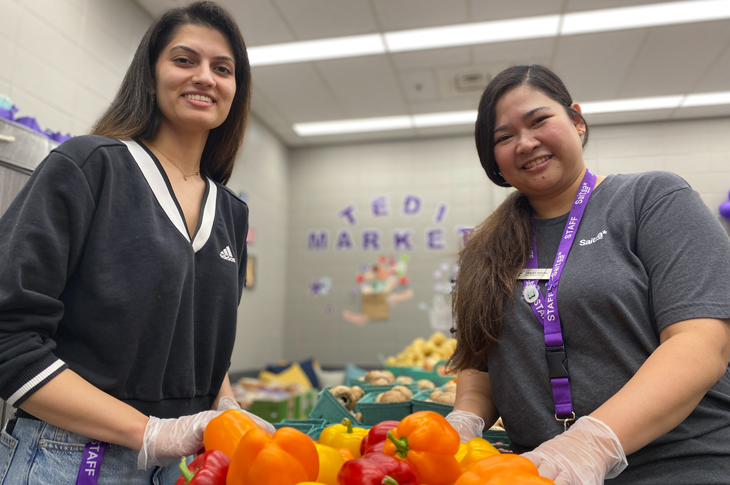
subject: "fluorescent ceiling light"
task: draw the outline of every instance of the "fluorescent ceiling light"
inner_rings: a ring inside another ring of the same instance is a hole
[[[579,103],[583,114],[589,114],[619,112],[662,109],[679,107],[684,96],[680,95],[676,96],[652,97],[593,102]]]
[[[564,15],[560,34],[569,35],[647,27],[697,22],[730,18],[730,1],[724,0],[695,0],[689,1],[655,4],[572,13]]]
[[[544,16],[465,24],[364,35],[267,45],[248,48],[249,59],[252,66],[259,66],[321,60],[428,49],[481,44],[608,31],[726,19],[730,19],[730,0],[693,0],[689,1],[672,2]]]
[[[476,23],[399,31],[384,34],[385,42],[389,52],[398,52],[447,47],[488,43],[556,36],[560,21],[560,15],[545,16]]]
[[[715,105],[719,105],[730,104],[730,92],[718,92],[714,93],[692,94],[687,96],[680,106],[684,107],[706,106]]]
[[[315,136],[339,134],[379,131],[387,131],[412,128],[412,124],[410,116],[397,116],[393,117],[372,118],[362,119],[338,120],[332,121],[304,123],[293,124],[293,130],[300,136]]]
[[[455,125],[473,125],[477,117],[477,110],[461,111],[376,118],[341,120],[293,124],[293,129],[301,137],[397,130]],[[686,107],[730,104],[730,91],[726,92],[704,93],[697,94],[627,99],[619,100],[580,103],[582,114],[593,114],[648,110],[680,108]]]
[[[386,53],[381,34],[344,37],[298,42],[286,43],[247,48],[250,65],[255,66],[270,65],[319,60],[361,56]]]
[[[467,111],[450,112],[414,115],[412,117],[414,127],[421,128],[428,127],[454,125],[467,124],[473,124],[476,122],[477,114],[477,110],[471,110]]]

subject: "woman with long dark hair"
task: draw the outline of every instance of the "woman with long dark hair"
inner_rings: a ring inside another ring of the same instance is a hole
[[[0,443],[0,483],[16,485],[30,483],[97,483],[173,483],[180,474],[173,462],[202,448],[203,431],[209,420],[228,408],[238,409],[227,374],[235,336],[238,304],[245,281],[248,208],[226,187],[245,129],[250,97],[250,70],[244,41],[234,20],[213,2],[199,2],[169,11],[146,32],[112,105],[95,126],[92,135],[76,137],[59,146],[42,163],[0,221],[0,395],[19,410],[2,432]],[[273,432],[271,425],[259,419],[260,425]]]
[[[730,241],[715,217],[683,179],[667,172],[598,176],[587,170],[581,151],[589,132],[585,121],[559,77],[542,66],[517,66],[499,73],[484,91],[475,131],[477,149],[483,168],[494,184],[518,189],[476,229],[460,256],[460,270],[453,297],[458,345],[452,363],[459,371],[456,405],[448,419],[465,440],[478,436],[500,416],[516,452],[523,453],[537,465],[541,474],[560,484],[599,484],[609,477],[615,484],[726,484],[730,475],[730,257]]]

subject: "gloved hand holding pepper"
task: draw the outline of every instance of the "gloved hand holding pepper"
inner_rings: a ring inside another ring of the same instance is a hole
[[[628,464],[621,444],[614,432],[603,422],[590,416],[585,416],[578,419],[567,431],[544,443],[531,452],[521,455],[532,461],[538,468],[541,476],[552,479],[557,485],[602,485],[605,478],[615,478]]]
[[[449,413],[446,417],[446,419],[458,433],[462,443],[466,443],[474,438],[480,438],[482,437],[485,424],[483,419],[477,415],[467,411],[456,410]]]
[[[184,416],[174,419],[162,419],[154,417],[150,418],[145,430],[142,447],[138,455],[138,469],[147,469],[155,465],[166,466],[182,456],[192,455],[200,450],[203,446],[204,431],[209,421],[219,415],[220,411],[204,411],[194,415]]]
[[[275,433],[276,429],[272,424],[260,417],[254,414],[242,409],[238,402],[233,398],[229,396],[224,396],[219,399],[217,409],[218,411],[237,410],[243,413],[265,431],[271,434]]]

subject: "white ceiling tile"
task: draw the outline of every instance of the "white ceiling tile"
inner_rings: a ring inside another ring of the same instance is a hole
[[[676,110],[671,119],[705,118],[722,117],[730,116],[730,105],[720,105],[716,106],[707,106],[683,108]]]
[[[441,99],[430,101],[415,101],[411,102],[411,110],[413,114],[424,114],[446,112],[458,111],[477,110],[482,93],[475,93],[475,94],[458,98],[445,99]]]
[[[726,46],[723,53],[700,79],[690,92],[696,93],[709,92],[730,91],[730,46]]]
[[[436,78],[433,71],[429,70],[425,71],[415,71],[399,74],[401,85],[405,94],[406,99],[411,101],[418,100],[430,100],[437,99],[439,95],[437,85]]]
[[[495,43],[472,46],[474,64],[481,65],[499,63],[508,63],[509,65],[534,63],[538,59],[542,60],[552,58],[555,43],[555,39],[550,38],[546,39],[542,39]]]
[[[236,20],[248,47],[254,46],[288,42],[297,40],[294,34],[281,16],[278,10],[271,0],[219,0],[220,4],[226,8]]]
[[[138,4],[150,14],[154,19],[158,19],[168,10],[182,6],[182,2],[179,0],[135,0]]]
[[[664,3],[669,0],[566,0],[565,12],[572,12],[593,10],[617,8],[658,3]]]
[[[507,2],[500,0],[469,0],[470,12],[470,22],[476,22],[523,17],[528,17],[560,13],[564,0],[514,0]]]
[[[471,65],[472,59],[470,47],[455,47],[457,48],[434,49],[390,54],[396,68],[403,70],[446,67],[463,66]]]
[[[364,118],[407,114],[407,108],[397,79],[390,64],[385,56],[369,56],[366,57],[317,62],[317,67],[344,111],[347,118]]]
[[[293,122],[316,121],[341,119],[346,116],[311,63],[302,63],[289,65],[273,66],[263,66],[252,69],[252,76],[253,82],[284,116]]]
[[[623,98],[677,94],[685,93],[699,80],[702,73],[709,68],[712,62],[719,54],[730,38],[730,21],[716,21],[697,24],[688,24],[654,28],[650,29],[647,38],[626,79],[617,96]]]
[[[554,72],[560,76],[574,99],[578,102],[606,100],[614,98],[620,87],[643,40],[647,33],[644,29],[560,37],[553,67]]]
[[[371,0],[376,12],[380,27],[384,31],[401,30],[464,23],[469,21],[466,0],[447,0]]]
[[[417,133],[419,137],[433,139],[434,137],[460,135],[473,135],[475,128],[474,124],[468,124],[466,125],[455,125],[442,127],[424,128],[418,129]]]
[[[274,0],[284,18],[293,31],[298,40],[304,40],[372,33],[379,30],[372,10],[368,2],[360,0],[308,0],[304,2],[300,0]]]
[[[588,125],[600,125],[623,124],[652,121],[666,120],[670,118],[675,109],[663,109],[659,110],[640,111],[611,113],[591,114],[585,116]]]

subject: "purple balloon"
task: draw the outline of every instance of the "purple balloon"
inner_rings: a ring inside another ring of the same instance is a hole
[[[730,201],[726,201],[726,202],[721,203],[719,207],[719,211],[720,215],[726,218],[730,219]]]

